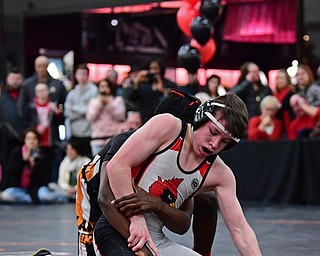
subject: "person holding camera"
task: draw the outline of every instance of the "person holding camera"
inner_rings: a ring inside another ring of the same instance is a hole
[[[138,104],[142,119],[142,123],[147,122],[153,115],[154,111],[156,107],[166,96],[169,90],[169,89],[176,88],[176,84],[165,77],[165,67],[161,61],[157,60],[152,60],[147,64],[147,68],[142,70],[138,72],[136,76],[128,87],[123,90],[123,96],[129,100]]]
[[[40,145],[41,137],[38,131],[34,128],[30,128],[25,131],[24,138],[24,143],[22,146],[18,146],[13,149],[9,159],[8,167],[11,176],[9,179],[9,187],[2,192],[0,198],[3,202],[12,203],[25,203],[29,204],[34,203],[50,203],[67,202],[66,198],[50,190],[47,186],[51,179],[51,166],[49,165],[48,156],[43,150],[42,152]]]
[[[98,83],[98,88],[99,94],[94,98],[90,99],[87,110],[86,114],[86,118],[91,124],[91,150],[93,155],[97,154],[104,146],[109,139],[120,132],[126,118],[126,109],[124,99],[120,96],[116,96],[116,88],[114,84],[110,80],[106,78]]]

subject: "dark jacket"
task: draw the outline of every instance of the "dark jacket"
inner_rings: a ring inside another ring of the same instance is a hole
[[[249,119],[254,116],[257,116],[261,114],[260,107],[260,103],[263,98],[268,95],[272,95],[272,92],[269,86],[265,86],[260,83],[259,86],[258,90],[254,90],[251,83],[247,80],[243,80],[243,81],[236,85],[232,88],[231,87],[230,92],[232,92],[239,96],[244,102],[246,106],[248,111]]]
[[[0,122],[5,129],[6,131],[6,138],[8,141],[15,140],[19,140],[19,137],[22,136],[25,126],[23,126],[23,121],[20,114],[18,110],[17,100],[15,100],[11,97],[9,93],[5,92],[0,97]]]
[[[184,86],[179,87],[179,91],[180,90],[184,92],[188,93],[192,95],[194,95],[201,91],[203,91],[203,90],[200,85],[199,83],[191,84],[189,83]]]
[[[46,186],[50,182],[51,176],[51,168],[48,161],[49,157],[43,149],[41,152],[41,157],[33,168],[31,175],[31,182],[29,187],[27,191],[31,195],[33,202],[38,203],[39,201],[37,194],[38,190],[41,186]],[[29,165],[29,163],[23,159],[22,152],[22,147],[18,146],[13,149],[10,156],[8,164],[8,169],[10,172],[9,187],[20,187],[21,178],[23,170],[25,166]]]
[[[23,113],[23,109],[30,103],[33,101],[35,94],[35,87],[39,82],[37,75],[33,75],[25,80],[22,85],[18,103],[19,110],[22,114]],[[48,74],[48,78],[47,85],[49,86],[50,94],[50,100],[58,104],[64,104],[66,97],[67,92],[65,87],[61,81],[53,78],[49,75]]]
[[[161,92],[153,89],[151,84],[149,83],[143,82],[139,84],[138,89],[134,90],[133,86],[122,92],[127,95],[125,97],[129,100],[138,104],[140,113],[141,113],[142,121],[144,123],[148,121],[154,114],[154,112],[158,104],[164,99],[165,95]],[[176,88],[176,84],[167,79],[163,78],[163,84],[164,88],[169,89]]]

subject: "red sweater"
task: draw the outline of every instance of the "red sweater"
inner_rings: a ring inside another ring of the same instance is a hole
[[[289,100],[292,94],[292,89],[290,88],[283,88],[285,89],[279,90],[273,95],[279,100],[279,101],[282,105],[277,115],[277,119],[278,117],[280,121],[282,121],[283,128],[287,134],[290,124],[292,120],[292,118],[290,115],[289,109],[291,109],[290,105],[289,104]]]
[[[262,121],[260,116],[255,116],[250,119],[248,126],[248,140],[254,141],[265,140],[280,140],[282,137],[282,133],[283,133],[282,129],[282,125],[281,121],[275,118],[273,119],[274,125],[274,129],[272,133],[270,135],[265,132],[258,129],[258,127]]]
[[[289,129],[287,133],[287,138],[292,140],[297,139],[298,134],[301,130],[306,129],[312,129],[316,127],[317,122],[320,118],[320,108],[318,108],[318,111],[316,116],[314,117],[312,117],[308,115],[301,116],[297,116],[290,124]]]

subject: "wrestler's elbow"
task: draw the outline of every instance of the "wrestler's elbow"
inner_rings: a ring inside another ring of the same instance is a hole
[[[180,235],[184,235],[189,229],[190,226],[186,226],[184,227],[180,227],[178,228],[176,233]]]
[[[174,233],[178,234],[179,235],[184,235],[189,229],[189,225],[188,227],[182,226],[175,226],[173,227],[167,227],[168,229]]]
[[[106,168],[107,174],[109,178],[112,177],[112,176],[117,174],[117,164],[115,160],[111,160],[107,163]]]
[[[183,235],[189,230],[191,223],[191,218],[185,217],[181,218],[180,216],[179,221],[169,222],[171,223],[165,223],[167,228],[171,231],[179,235]]]

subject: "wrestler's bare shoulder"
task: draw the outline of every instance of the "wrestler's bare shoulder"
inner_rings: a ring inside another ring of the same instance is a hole
[[[160,114],[153,117],[145,124],[150,129],[157,132],[163,133],[167,133],[176,134],[180,132],[182,125],[181,120],[170,114],[164,113],[166,114]]]
[[[233,173],[229,166],[226,164],[224,162],[219,156],[217,156],[209,172],[205,182],[204,187],[214,187],[223,185],[224,186],[228,184],[233,183],[235,182],[235,178]]]

